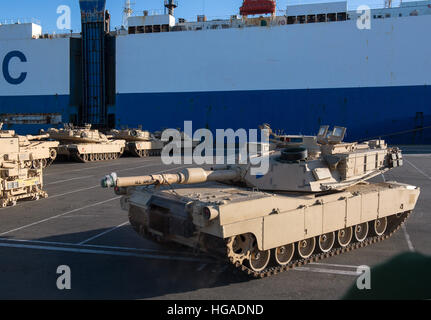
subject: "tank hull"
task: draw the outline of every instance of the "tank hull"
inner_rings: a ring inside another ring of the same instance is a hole
[[[420,192],[419,188],[394,182],[373,184],[360,184],[332,194],[294,195],[271,194],[214,183],[207,183],[197,187],[176,187],[174,195],[170,189],[157,191],[156,189],[137,187],[129,189],[128,195],[123,197],[122,207],[129,212],[130,222],[137,232],[160,241],[171,241],[208,252],[224,252],[224,257],[238,267],[256,276],[266,275],[271,268],[283,268],[316,255],[323,257],[331,252],[344,251],[351,247],[359,247],[377,240],[383,240],[397,229],[414,208]],[[252,238],[246,246],[252,242],[256,243],[258,251],[277,256],[277,249],[291,246],[294,250],[296,259],[292,256],[288,263],[269,266],[261,269],[249,266],[253,252],[240,253],[232,248],[238,237]],[[320,247],[322,235],[334,239],[328,251]],[[202,213],[202,208],[211,208],[215,213],[214,218],[208,221]],[[303,244],[312,241],[314,245],[309,253],[305,254]],[[366,235],[358,236],[358,226],[367,227]]]
[[[114,160],[120,157],[124,153],[125,149],[125,140],[116,140],[111,142],[101,143],[91,143],[69,144],[64,144],[59,146],[58,150],[58,154],[63,157],[67,157],[71,159],[75,160],[79,162],[88,162],[99,161]]]
[[[153,140],[155,141],[137,141],[127,142],[126,145],[126,152],[138,157],[159,156],[164,146],[163,142]]]

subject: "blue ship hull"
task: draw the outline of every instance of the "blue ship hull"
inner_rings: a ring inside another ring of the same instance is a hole
[[[431,126],[431,86],[414,86],[407,87],[361,88],[345,89],[280,90],[268,91],[246,91],[143,94],[125,94],[117,95],[117,105],[115,109],[118,126],[124,125],[135,126],[141,124],[149,130],[158,130],[162,127],[183,127],[183,120],[192,120],[194,129],[205,127],[214,130],[220,128],[256,128],[263,123],[268,123],[275,129],[284,129],[287,134],[315,134],[321,124],[344,126],[348,127],[347,140],[358,140],[377,137],[381,137],[393,144],[431,144],[431,128],[404,133],[400,132],[419,129]]]
[[[117,127],[135,127],[142,124],[145,129],[155,131],[164,128],[181,128],[185,120],[192,120],[194,129],[202,128],[219,129],[257,128],[261,123],[268,123],[275,129],[283,129],[290,134],[315,134],[319,126],[323,124],[346,126],[348,129],[347,140],[357,140],[381,137],[393,144],[431,144],[431,120],[431,109],[429,105],[431,98],[431,86],[426,86],[337,89],[288,90],[174,93],[123,94],[117,95],[116,106],[111,106],[109,112],[115,114]],[[51,96],[0,97],[0,113],[62,113],[63,122],[68,122],[71,116],[76,113],[77,108],[70,105],[70,95]],[[40,129],[51,125],[22,125],[8,126],[22,134],[35,133]]]

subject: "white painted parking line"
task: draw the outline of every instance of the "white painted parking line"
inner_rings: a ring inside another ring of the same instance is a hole
[[[8,243],[10,242],[15,243],[19,243],[34,244],[38,245],[41,244],[51,246],[58,246],[71,247],[86,248],[103,249],[125,251],[131,251],[147,253],[155,253],[167,255],[197,256],[196,254],[190,252],[184,251],[173,251],[153,249],[137,248],[116,246],[102,245],[93,245],[89,244],[79,245],[73,243],[50,241],[36,240],[20,239],[0,238],[0,242],[1,241]]]
[[[96,239],[113,231],[119,228],[128,224],[130,222],[128,221],[125,222],[117,226],[111,228],[105,231],[87,239],[83,241],[78,243],[78,245],[82,245],[92,241],[92,240]]]
[[[412,163],[406,159],[404,159],[406,162],[414,168],[420,173],[426,177],[431,180],[431,176],[430,176],[416,166]]]
[[[107,164],[107,165],[94,166],[90,166],[82,168],[70,170],[67,170],[68,174],[70,172],[78,172],[86,170],[90,170],[94,169],[110,167],[117,166],[128,165],[124,163],[120,163],[116,162],[116,163]],[[64,174],[64,170],[63,170],[59,172],[47,173],[49,174],[44,174],[44,176],[51,176],[55,175]],[[147,160],[141,160],[141,162],[153,162],[158,159],[149,159]],[[77,164],[77,166],[81,166],[84,164]],[[140,163],[138,162],[137,162],[135,163]]]
[[[94,177],[94,175],[88,175],[90,176],[85,176],[79,177],[68,179],[63,180],[59,180],[52,182],[47,183],[44,185],[52,185],[61,183],[68,182],[76,180],[80,180],[88,178]]]
[[[402,224],[402,227],[405,237],[408,247],[411,252],[415,252],[415,249],[412,243],[405,224]]]
[[[43,200],[48,200],[50,199],[59,197],[75,193],[88,190],[94,189],[102,186],[98,185],[100,184],[93,186],[85,188],[78,189],[63,193],[51,196]],[[176,167],[152,173],[150,174],[159,174],[164,173],[175,170],[181,169],[187,167],[187,165],[183,165],[183,166]],[[127,170],[132,170],[132,168],[131,168],[127,169],[122,170],[124,171]],[[118,172],[122,171],[121,170],[116,171]],[[137,169],[135,168],[133,168],[133,169]]]
[[[48,183],[46,184],[49,185],[56,184],[70,181],[82,179],[91,178],[95,176],[96,175],[88,175],[86,176],[82,176],[64,180],[60,180]],[[129,168],[125,169],[116,170],[116,172],[119,172],[132,170],[144,168],[149,167],[156,166],[159,164],[154,164],[152,165],[146,165],[134,167]]]
[[[202,264],[195,270],[199,272],[200,272],[209,264],[205,263],[203,264]]]
[[[55,195],[51,196],[47,196],[49,197],[43,200],[47,200],[63,196],[79,192],[88,190],[93,189],[100,187],[101,187],[100,185],[97,185],[89,187],[70,191],[65,193]]]
[[[352,271],[341,270],[333,269],[320,268],[304,267],[298,267],[293,270],[302,271],[312,272],[319,273],[323,273],[340,275],[357,276],[361,274],[360,272]]]
[[[101,250],[82,248],[73,248],[67,247],[34,245],[22,244],[4,243],[0,243],[0,247],[10,248],[39,250],[48,251],[64,252],[84,254],[108,255],[117,256],[130,257],[134,257],[148,259],[162,260],[177,261],[198,262],[202,263],[205,259],[190,257],[168,255],[170,256],[151,254],[135,253],[129,252],[106,250]]]
[[[30,224],[19,227],[2,233],[0,233],[0,236],[3,236],[29,227],[55,219],[59,217],[67,215],[76,212],[93,207],[107,203],[121,198],[121,196],[119,196],[103,201],[99,202],[79,208],[60,214],[41,220],[34,222]]]

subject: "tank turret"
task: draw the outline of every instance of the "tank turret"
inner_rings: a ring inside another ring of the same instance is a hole
[[[60,141],[61,143],[68,142],[93,143],[97,143],[108,142],[107,136],[95,129],[91,129],[91,125],[86,125],[82,127],[76,127],[70,124],[65,124],[64,128],[60,129],[50,128],[47,132],[50,138],[56,140]],[[46,133],[43,130],[42,133]]]
[[[343,143],[346,128],[336,127],[332,130],[324,125],[315,139],[319,148],[312,153],[303,145],[272,151],[268,154],[259,156],[263,163],[267,163],[268,171],[253,175],[252,164],[229,165],[208,170],[201,168],[188,168],[179,172],[132,177],[118,177],[115,173],[105,176],[101,182],[103,187],[114,187],[117,194],[122,195],[121,207],[128,212],[131,224],[137,232],[146,237],[162,241],[173,241],[223,257],[236,267],[250,275],[257,277],[269,276],[304,264],[347,252],[386,239],[399,229],[415,207],[420,191],[418,187],[396,182],[369,182],[370,179],[402,164],[402,154],[398,148],[389,148],[383,140]]]
[[[126,141],[126,147],[125,151],[128,153],[138,157],[159,156],[164,145],[164,143],[148,131],[142,130],[142,128],[135,129],[111,130],[108,134],[114,139],[122,139]]]
[[[397,148],[388,148],[383,140],[375,140],[362,143],[343,143],[345,128],[337,127],[328,134],[328,128],[315,138],[321,142],[318,152],[313,147],[313,155],[309,156],[307,146],[292,147],[272,152],[264,157],[268,157],[269,168],[267,173],[263,175],[252,175],[251,170],[252,164],[225,166],[223,171],[221,166],[215,170],[209,171],[198,168],[188,169],[176,174],[123,178],[118,178],[115,174],[107,177],[104,185],[109,186],[117,186],[121,187],[155,184],[189,184],[216,181],[240,185],[267,191],[280,192],[321,192],[331,190],[340,190],[367,180],[385,172],[394,167],[402,165],[402,158],[401,151]]]
[[[51,139],[57,140],[61,143],[58,149],[58,154],[64,157],[70,158],[80,162],[111,160],[119,158],[123,153],[125,149],[125,140],[115,139],[117,140],[111,139],[109,137],[95,129],[92,129],[90,124],[80,127],[76,127],[71,124],[65,124],[63,129],[51,128],[46,132]],[[41,133],[46,134],[43,130]]]

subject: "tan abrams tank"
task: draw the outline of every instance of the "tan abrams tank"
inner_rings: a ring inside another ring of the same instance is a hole
[[[51,165],[57,156],[57,147],[59,146],[59,142],[55,141],[47,141],[43,140],[49,138],[48,134],[34,136],[30,135],[23,136],[21,135],[17,135],[14,130],[2,130],[2,123],[0,123],[0,138],[18,138],[19,142],[20,152],[28,153],[31,157],[25,163],[26,168],[45,168]]]
[[[107,134],[110,135],[115,139],[122,139],[126,141],[125,151],[137,157],[160,156],[164,144],[161,140],[157,139],[148,131],[144,131],[139,128],[137,129],[112,130]]]
[[[18,137],[0,137],[0,207],[12,206],[16,205],[17,201],[23,199],[36,200],[47,197],[47,193],[43,189],[43,185],[42,168],[35,169],[29,168],[25,165],[34,158],[32,152],[27,150],[23,152],[20,146],[20,141]]]
[[[108,175],[102,181],[103,187],[114,187],[117,194],[122,194],[121,207],[128,212],[131,224],[140,235],[162,241],[171,241],[183,244],[205,252],[221,254],[236,267],[254,277],[264,277],[315,261],[365,246],[386,239],[398,229],[415,207],[420,191],[417,187],[395,182],[370,183],[366,181],[402,164],[402,155],[398,148],[388,148],[382,139],[359,143],[341,143],[346,129],[337,127],[330,134],[325,126],[317,138],[321,151],[309,156],[306,148],[286,149],[265,155],[269,162],[269,171],[264,175],[251,176],[251,165],[232,165],[212,170],[192,168],[173,174],[154,175],[134,177],[119,177],[115,174]]]
[[[64,129],[48,129],[49,138],[60,141],[60,145],[58,148],[58,153],[59,155],[68,157],[80,162],[89,162],[111,160],[119,158],[123,153],[125,149],[125,140],[111,140],[105,135],[94,129],[91,129],[91,125],[87,125],[84,127],[75,127],[71,125],[65,125]]]

